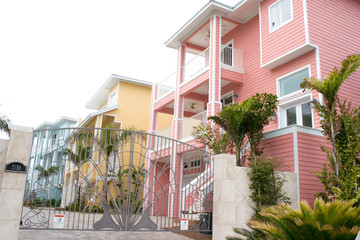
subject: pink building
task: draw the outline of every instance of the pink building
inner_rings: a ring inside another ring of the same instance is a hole
[[[300,198],[313,203],[313,195],[321,189],[321,184],[311,171],[319,171],[326,160],[325,154],[320,150],[320,146],[326,144],[326,140],[322,135],[318,116],[311,106],[312,101],[323,101],[316,92],[302,92],[299,85],[304,77],[322,78],[335,67],[341,67],[341,60],[354,53],[360,53],[360,0],[341,0],[337,1],[317,0],[243,0],[232,7],[212,0],[201,9],[166,42],[166,46],[178,50],[178,65],[176,73],[169,78],[153,86],[150,125],[150,132],[198,145],[191,135],[192,127],[201,122],[205,123],[208,116],[216,115],[224,105],[234,102],[240,102],[256,93],[266,92],[277,94],[279,101],[277,116],[266,128],[263,144],[265,154],[285,162],[288,171],[292,171],[298,174],[298,191]],[[360,71],[351,76],[341,87],[340,94],[354,103],[360,105],[359,89]],[[157,116],[160,112],[173,115],[172,125],[164,129],[157,129]]]

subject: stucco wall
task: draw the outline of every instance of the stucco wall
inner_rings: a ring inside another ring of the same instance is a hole
[[[233,228],[236,227],[245,228],[248,221],[254,213],[253,208],[255,206],[254,202],[250,199],[251,191],[249,188],[250,182],[248,176],[249,168],[243,167],[237,167],[235,157],[234,155],[221,154],[215,156],[214,165],[214,182],[213,227],[213,239],[217,240],[224,239],[228,236],[235,235]],[[296,173],[282,172],[286,180],[286,182],[283,187],[283,192],[291,199],[293,208],[297,206],[297,194]]]
[[[10,138],[9,140],[1,140],[0,145],[0,175],[2,179],[0,183],[0,204],[1,208],[0,215],[0,239],[18,239],[18,235],[21,211],[26,178],[26,174],[9,172],[4,172],[5,164],[13,162],[19,162],[27,166],[29,160],[32,137],[32,129],[28,127],[12,126]]]

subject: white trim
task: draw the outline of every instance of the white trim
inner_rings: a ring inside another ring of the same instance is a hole
[[[106,116],[114,117],[114,121],[115,123],[119,123],[120,124],[120,128],[118,129],[122,129],[123,125],[123,122],[121,121],[117,121],[117,116],[113,114],[107,114],[105,113],[101,115]]]
[[[291,14],[291,18],[288,20],[282,23],[277,27],[273,29],[272,28],[270,19],[271,17],[271,8],[276,4],[280,3],[281,6],[281,4],[280,2],[284,0],[277,0],[277,1],[268,7],[268,13],[269,19],[268,17],[269,29],[269,34],[270,34],[281,28],[292,21],[293,21],[294,17],[293,10],[293,2],[292,0],[288,0],[290,1]]]
[[[220,55],[219,57],[220,61],[220,65],[222,65],[223,63],[221,61],[222,58],[221,53],[225,48],[229,48],[230,43],[231,45],[231,52],[232,50],[231,57],[231,66],[229,67],[233,67],[234,63],[234,41],[233,39],[231,40],[225,44],[222,44],[220,48]],[[221,35],[221,28],[220,29],[220,37]],[[229,66],[228,64],[223,64],[225,65]],[[221,22],[220,25],[221,26]]]
[[[312,44],[308,44],[306,43],[288,52],[283,54],[280,56],[266,63],[261,65],[261,68],[265,68],[270,70],[281,65],[286,63],[315,49],[316,49],[316,46]],[[283,59],[287,57],[290,56],[290,58],[289,60],[285,60]]]
[[[307,9],[307,0],[303,0],[303,8],[304,20],[305,36],[306,43],[310,43],[309,36],[308,18]]]
[[[320,79],[321,79],[321,71],[320,58],[319,47],[316,47],[316,52],[315,50],[316,56],[316,60],[317,74],[317,78]],[[319,102],[322,106],[323,102],[323,94],[321,93],[319,93]]]
[[[109,102],[108,106],[111,107],[116,105],[118,105],[114,103],[116,103],[116,99],[115,99],[117,95],[116,92],[116,90],[115,90],[109,94]]]
[[[109,94],[109,90],[117,83],[120,81],[138,85],[147,87],[151,87],[153,83],[145,81],[131,78],[118,75],[114,74],[112,74],[108,79],[97,91],[88,102],[85,106],[87,107],[85,108],[97,109],[101,104],[105,102],[106,100],[102,101],[104,99],[105,99],[104,95],[106,94],[106,96]],[[98,103],[100,100],[102,103]],[[108,97],[106,97],[106,99],[108,99]]]
[[[297,191],[298,201],[300,201],[300,193],[299,172],[299,164],[298,147],[298,136],[297,131],[295,131],[291,134],[293,134],[293,143],[294,161],[294,172],[296,173],[297,181]]]
[[[321,70],[320,59],[320,55],[319,48],[320,47],[316,46],[315,53],[316,61],[317,77],[319,79],[321,79]]]
[[[211,63],[212,67],[212,99],[214,102],[215,98],[215,67],[216,51],[216,43],[217,35],[216,31],[217,17],[215,14],[212,18],[212,27],[211,25],[212,31],[211,30],[212,40],[212,46],[211,50],[212,55],[212,59]],[[214,115],[215,115],[215,104],[212,104],[211,107],[211,114]]]
[[[151,97],[150,114],[150,125],[149,127],[150,133],[153,133],[153,131],[157,131],[153,129],[154,119],[153,120],[154,116],[154,112],[155,98],[155,93],[157,90],[157,84],[155,83],[153,83],[151,91]]]
[[[262,37],[261,24],[262,26],[261,21],[261,7],[260,3],[261,4],[259,0],[259,29],[260,45],[260,64],[261,68],[263,66],[262,61],[263,56],[262,55]]]
[[[219,50],[218,54],[219,59],[218,72],[219,70],[218,87],[218,93],[219,99],[221,96],[221,89],[222,91],[221,82],[222,71],[221,54],[221,50],[222,46],[221,42],[222,34],[222,18],[223,17],[219,16]],[[233,39],[230,41],[232,45],[232,67],[234,63],[234,43]],[[221,111],[221,106],[220,109]]]
[[[284,108],[286,108],[290,106],[291,105],[297,104],[310,101],[312,100],[312,94],[310,91],[309,93],[299,96],[284,102],[279,103],[278,106]],[[307,100],[309,101],[306,101]]]
[[[287,127],[286,127],[268,132],[264,133],[262,139],[264,140],[289,134],[295,131],[312,135],[319,136],[324,136],[322,130],[318,129],[311,128],[297,125],[292,125]]]
[[[295,70],[291,72],[281,76],[277,78],[276,77],[277,92],[278,100],[282,100],[282,99],[292,95],[296,93],[303,91],[301,90],[297,90],[299,91],[293,92],[291,93],[280,97],[280,81],[287,77],[288,77],[294,74],[307,68],[308,68],[309,76],[310,78],[311,74],[311,64],[308,64]]]
[[[286,110],[295,107],[296,111],[296,125],[303,126],[303,122],[302,115],[303,117],[301,106],[306,103],[310,102],[312,99],[312,94],[308,94],[292,100],[288,102],[282,103],[284,104],[279,105],[279,115],[278,119],[279,125],[280,128],[288,126],[287,125],[287,115]],[[314,115],[313,108],[311,108],[311,122],[313,128],[314,126]]]

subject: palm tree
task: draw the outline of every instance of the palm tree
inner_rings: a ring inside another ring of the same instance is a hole
[[[39,173],[38,174],[38,180],[45,179],[45,184],[47,185],[49,182],[49,178],[50,176],[55,174],[59,171],[59,167],[57,166],[50,166],[49,168],[45,169],[41,166],[40,165],[35,168]]]
[[[236,151],[236,161],[238,166],[241,166],[244,162],[241,158],[241,149],[246,136],[250,144],[250,160],[259,152],[258,147],[262,137],[264,126],[268,124],[270,117],[276,113],[276,108],[277,98],[275,95],[266,93],[257,93],[240,103],[228,104],[219,114],[219,116],[212,116],[208,118],[228,132],[231,139],[235,145]]]
[[[308,78],[303,81],[300,86],[304,89],[315,90],[322,94],[324,101],[322,105],[318,103],[315,104],[315,107],[322,117],[328,121],[329,125],[328,126],[324,120],[323,122],[323,126],[325,134],[330,137],[329,139],[332,144],[332,155],[334,167],[336,178],[340,177],[339,176],[339,165],[337,157],[336,141],[335,140],[337,132],[336,128],[335,119],[337,114],[336,111],[338,98],[338,92],[342,83],[359,67],[360,63],[360,54],[355,55],[350,56],[342,62],[342,67],[340,71],[336,68],[327,76],[322,80],[315,78]]]
[[[10,125],[9,127],[10,120],[4,115],[5,116],[0,116],[0,132],[2,131],[9,135],[10,135]]]

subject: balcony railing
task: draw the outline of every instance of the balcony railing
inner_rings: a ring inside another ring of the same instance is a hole
[[[194,127],[202,123],[205,125],[207,124],[207,112],[205,111],[203,111],[189,118],[184,119],[183,124],[183,135],[182,137],[183,139],[191,136],[194,130]],[[170,138],[172,137],[172,126],[168,126],[168,127],[162,129],[156,132],[158,133],[155,134],[162,136]]]
[[[208,69],[209,61],[209,49],[207,49],[202,52],[191,59],[183,66],[184,74],[184,82],[188,82],[195,78]]]
[[[244,73],[243,68],[243,50],[238,49],[225,46],[223,46],[221,50],[221,58],[222,68],[228,69],[236,72],[243,73]]]
[[[208,70],[209,62],[209,49],[207,49],[190,59],[183,67],[184,79],[183,83],[191,81],[204,72]],[[222,46],[221,51],[221,67],[228,70],[240,73],[244,73],[243,68],[243,50],[238,49],[225,46]],[[175,89],[176,81],[176,72],[165,79],[158,84],[158,89],[156,101],[162,98],[171,92]]]
[[[162,129],[158,131],[157,132],[156,134],[160,136],[171,138],[172,138],[172,126],[168,126],[168,127]]]
[[[207,124],[207,112],[205,111],[203,111],[189,118],[183,120],[183,138],[186,138],[191,136],[194,130],[194,126],[195,127],[202,123],[205,125]]]
[[[157,100],[162,98],[173,91],[175,87],[176,81],[176,72],[172,74],[159,83],[157,85]]]

